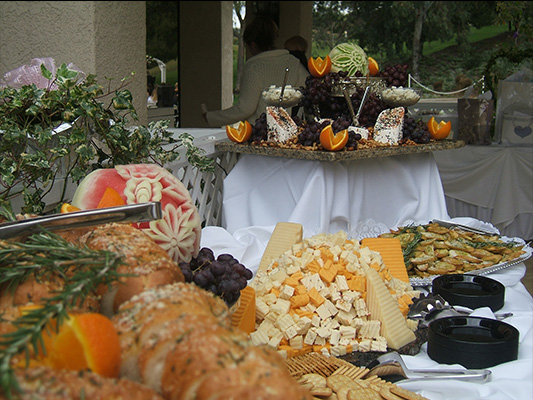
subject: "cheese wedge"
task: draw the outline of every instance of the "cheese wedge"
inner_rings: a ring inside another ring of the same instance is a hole
[[[376,252],[380,253],[384,263],[390,272],[392,276],[405,282],[409,283],[408,275],[403,256],[400,240],[396,238],[365,238],[361,240],[361,245],[367,247]]]
[[[398,304],[393,298],[377,271],[372,268],[368,268],[365,270],[367,285],[367,306],[372,318],[381,321],[381,335],[386,338],[388,347],[396,350],[414,341],[416,337],[413,331],[408,328],[406,320],[399,309]]]
[[[293,245],[302,241],[303,235],[303,225],[296,223],[282,222],[278,222],[274,230],[268,243],[258,268],[258,271],[265,271],[273,260],[278,258],[282,254],[287,251],[290,250]]]
[[[240,303],[238,309],[231,315],[232,321],[232,327],[239,329],[249,334],[255,330],[256,297],[254,288],[250,286],[246,286],[242,291],[241,289]]]

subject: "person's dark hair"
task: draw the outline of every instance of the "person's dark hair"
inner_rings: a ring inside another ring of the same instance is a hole
[[[275,22],[267,16],[257,16],[250,24],[246,26],[243,36],[244,42],[249,45],[251,45],[253,41],[259,50],[264,51],[273,49],[275,41],[278,37],[278,28]]]

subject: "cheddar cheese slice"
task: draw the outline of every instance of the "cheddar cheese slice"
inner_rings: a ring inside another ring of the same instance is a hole
[[[240,303],[238,309],[233,313],[231,317],[232,319],[231,323],[232,327],[239,329],[249,334],[255,330],[256,298],[255,290],[251,286],[247,286],[241,290]]]
[[[400,310],[397,303],[393,298],[377,271],[372,268],[368,268],[365,270],[367,286],[367,306],[372,318],[381,321],[381,335],[386,338],[388,347],[397,350],[405,345],[414,341],[416,337],[413,331],[408,328],[406,320]]]
[[[274,259],[276,259],[285,252],[291,249],[293,245],[302,241],[303,235],[303,228],[301,224],[285,222],[278,222],[267,245],[264,253],[258,268],[258,272],[266,270]]]
[[[380,254],[385,265],[390,272],[392,276],[405,282],[409,283],[409,280],[403,256],[401,244],[399,238],[365,238],[360,241],[362,246],[367,247],[371,250],[379,253]]]

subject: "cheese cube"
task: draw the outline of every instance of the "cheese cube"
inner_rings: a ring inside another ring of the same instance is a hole
[[[286,300],[290,300],[290,299],[293,295],[295,291],[295,289],[294,287],[287,284],[283,286],[282,286],[279,294],[279,298]]]
[[[317,334],[313,329],[309,329],[306,334],[304,339],[304,343],[308,345],[313,345],[317,336]]]

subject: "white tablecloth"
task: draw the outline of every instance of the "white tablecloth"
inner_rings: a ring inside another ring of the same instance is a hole
[[[232,233],[249,226],[269,226],[281,221],[299,223],[312,232],[335,232],[339,230],[350,232],[358,228],[358,223],[369,219],[387,226],[398,226],[406,222],[414,222],[435,218],[447,220],[448,216],[443,189],[437,165],[431,153],[416,154],[336,162],[316,161],[254,155],[241,155],[239,160],[224,181],[223,191],[222,226]]]
[[[419,393],[431,400],[531,400],[533,396],[533,299],[519,280],[525,275],[525,265],[522,263],[489,276],[503,283],[506,288],[504,307],[497,312],[512,312],[513,316],[504,321],[514,326],[520,331],[519,355],[517,360],[489,368],[492,372],[490,381],[485,383],[437,380],[427,381],[402,381],[399,385]],[[216,255],[227,253],[231,254],[255,273],[274,227],[273,226],[253,226],[239,229],[232,233],[220,227],[205,227],[202,232],[201,245],[212,249]],[[431,368],[463,368],[459,365],[439,365],[428,357],[425,343],[417,356],[402,356],[408,368],[412,369]],[[313,233],[306,231],[304,226],[304,238]],[[483,309],[475,311],[483,312]]]
[[[466,216],[492,223],[503,235],[533,240],[533,147],[513,147],[498,145],[491,145],[479,146],[470,145],[459,149],[433,152],[438,166],[446,198],[448,213],[453,217]]]

